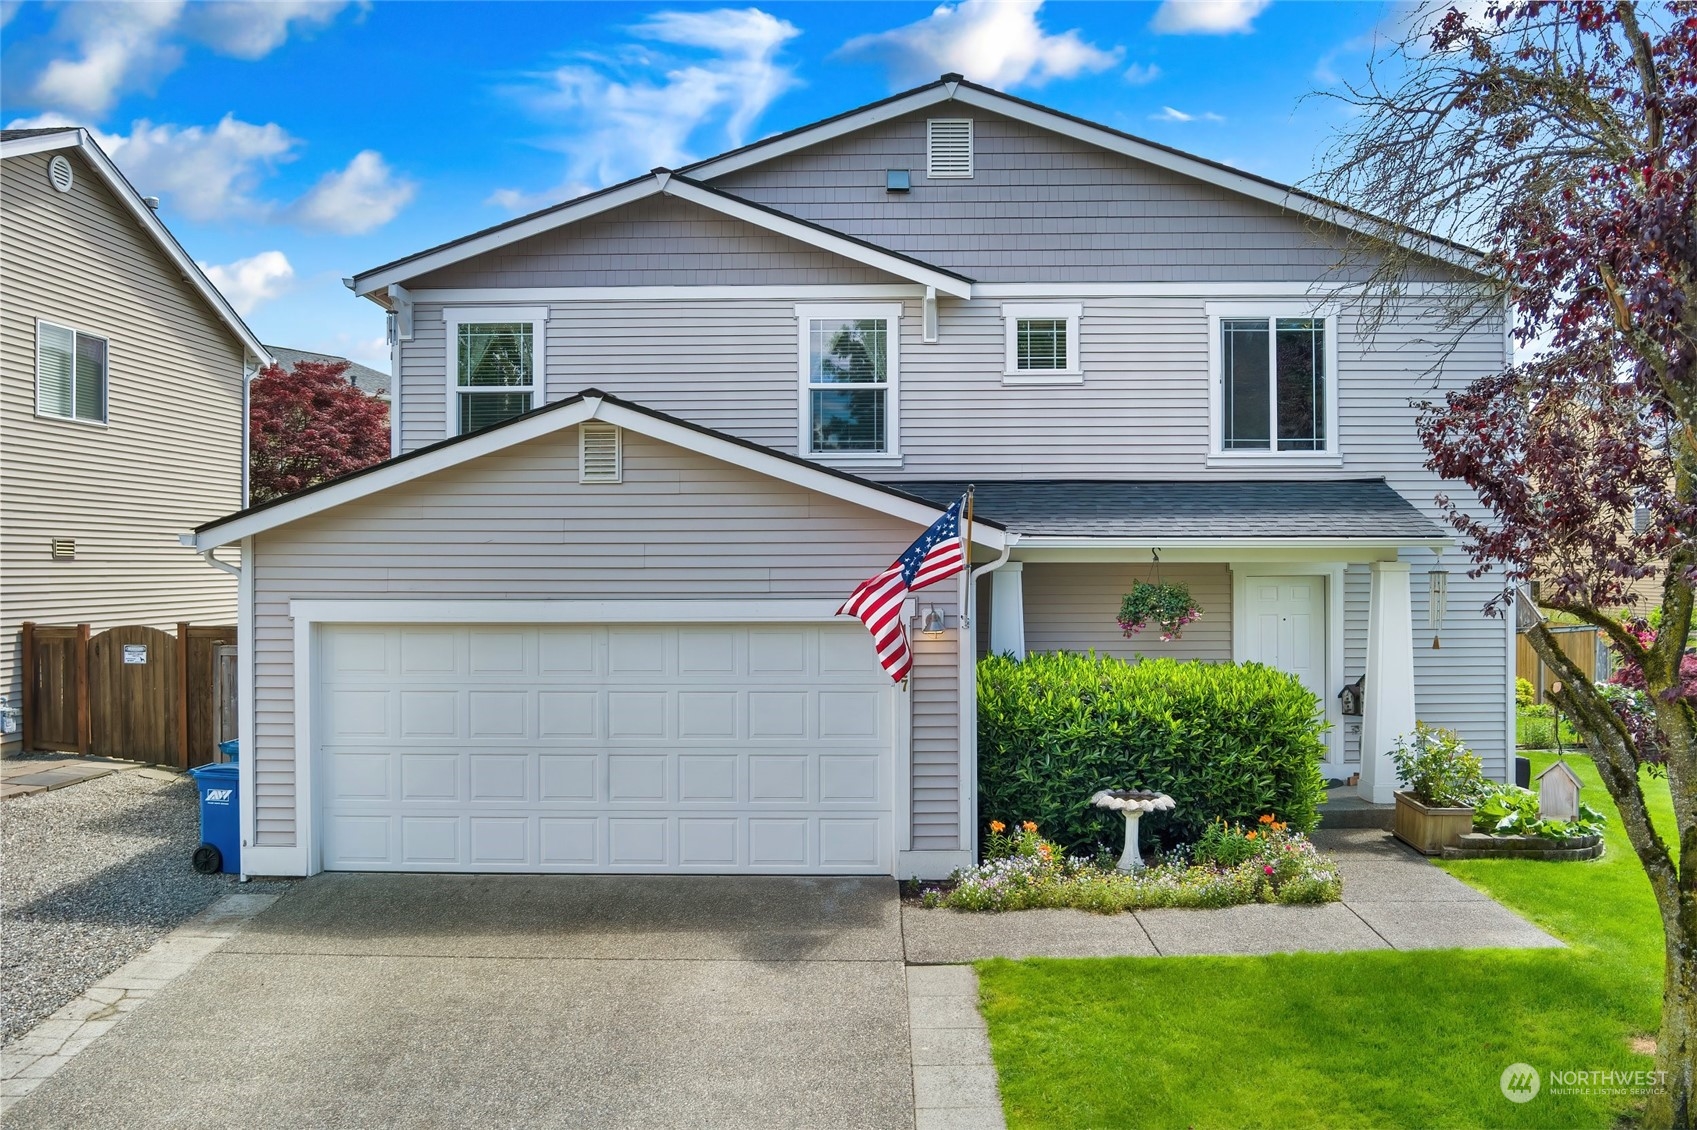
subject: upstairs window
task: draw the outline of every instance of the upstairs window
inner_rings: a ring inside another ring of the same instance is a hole
[[[47,322],[37,321],[36,415],[104,424],[107,414],[108,352],[106,339]]]
[[[1321,316],[1246,315],[1233,312],[1216,315],[1213,320],[1214,387],[1216,454],[1311,455],[1333,453],[1334,397],[1332,372],[1335,355],[1331,319]]]
[[[846,457],[892,456],[896,454],[896,401],[899,306],[868,307],[797,307],[801,337],[803,454]]]
[[[1077,383],[1083,380],[1079,360],[1079,325],[1082,307],[1078,304],[1004,304],[1002,308],[1006,329],[1005,383]]]
[[[453,356],[450,371],[450,404],[452,434],[464,434],[503,422],[540,405],[542,387],[542,342],[545,312],[520,310],[447,311],[449,335]]]

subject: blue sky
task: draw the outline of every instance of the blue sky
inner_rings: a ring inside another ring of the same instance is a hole
[[[1168,0],[1162,4],[968,0],[951,3],[772,3],[750,6],[667,3],[432,2],[26,3],[0,0],[0,118],[8,126],[72,123],[89,126],[142,193],[162,197],[161,215],[266,342],[342,354],[387,370],[381,312],[342,288],[340,277],[658,165],[675,165],[857,106],[953,70],[1024,97],[1281,181],[1304,179],[1342,114],[1337,104],[1302,96],[1363,74],[1373,36],[1402,10],[1392,4],[1275,0]]]

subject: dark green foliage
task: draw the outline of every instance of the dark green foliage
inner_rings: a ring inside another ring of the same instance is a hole
[[[1026,658],[988,657],[978,665],[980,815],[983,821],[1036,821],[1043,835],[1073,853],[1086,853],[1103,843],[1117,851],[1125,833],[1121,815],[1091,806],[1091,794],[1103,788],[1148,788],[1173,796],[1177,809],[1143,818],[1144,835],[1168,843],[1195,841],[1211,822],[1222,819],[1254,825],[1261,814],[1272,814],[1295,830],[1312,830],[1325,792],[1318,766],[1325,750],[1320,702],[1294,676],[1257,664],[1209,664],[1159,659],[1132,663],[1091,654],[1057,653]]]

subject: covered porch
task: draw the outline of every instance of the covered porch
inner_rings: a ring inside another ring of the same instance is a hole
[[[1260,662],[1294,673],[1318,697],[1329,724],[1324,776],[1357,783],[1332,795],[1389,805],[1397,782],[1387,753],[1398,736],[1413,730],[1416,716],[1416,617],[1425,628],[1430,603],[1428,567],[1449,539],[1382,479],[1283,482],[1054,481],[976,484],[977,511],[1009,526],[1011,547],[1003,561],[978,560],[972,625],[978,655],[1087,650],[1131,660],[1160,657],[1208,662]],[[1154,626],[1128,638],[1116,620],[1123,596],[1136,581],[1186,584],[1203,614],[1174,640],[1164,642]],[[1346,702],[1343,690],[1366,676],[1359,702]],[[961,489],[957,484],[927,484],[920,493]]]

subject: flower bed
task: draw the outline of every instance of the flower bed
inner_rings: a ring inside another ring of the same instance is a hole
[[[1266,814],[1254,828],[1217,822],[1189,849],[1172,852],[1155,865],[1134,873],[1118,872],[1110,855],[1094,858],[1070,857],[1039,835],[1035,824],[1027,822],[1011,833],[999,822],[991,822],[984,864],[956,873],[948,883],[925,890],[923,905],[973,911],[1072,908],[1104,913],[1153,908],[1216,908],[1250,903],[1317,904],[1341,899],[1342,881],[1335,863],[1320,854],[1305,836]]]

